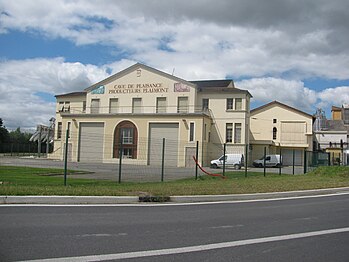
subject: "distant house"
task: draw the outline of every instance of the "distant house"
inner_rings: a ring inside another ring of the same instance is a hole
[[[289,165],[293,163],[293,152],[295,152],[295,163],[302,166],[304,154],[304,150],[312,150],[312,132],[313,116],[297,109],[276,101],[275,101],[252,110],[251,109],[250,132],[250,138],[251,160],[257,159],[263,156],[265,146],[267,149],[267,154],[279,154],[282,149],[283,163],[285,165]]]
[[[331,113],[332,111],[332,119],[330,120],[324,119],[320,121],[316,120],[318,124],[314,125],[314,141],[314,145],[317,150],[321,150],[327,152],[331,154],[331,160],[333,164],[349,164],[349,152],[348,148],[349,126],[349,106],[345,104],[340,107],[332,106]]]

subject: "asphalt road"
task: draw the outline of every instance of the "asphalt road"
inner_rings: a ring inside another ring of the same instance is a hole
[[[282,200],[210,204],[174,205],[95,206],[0,206],[0,261],[11,261],[56,258],[48,261],[57,261],[57,258],[67,258],[63,261],[88,261],[126,259],[130,261],[282,261],[349,261],[349,194],[333,196]]]

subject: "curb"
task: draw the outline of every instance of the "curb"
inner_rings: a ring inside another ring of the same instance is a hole
[[[0,196],[0,204],[121,204],[138,203],[140,197],[134,196]]]
[[[296,191],[278,192],[266,193],[244,194],[217,195],[207,195],[185,196],[172,196],[171,199],[172,202],[190,203],[191,202],[205,202],[228,201],[252,200],[269,199],[284,198],[291,197],[295,197],[308,196],[321,195],[341,193],[349,193],[349,187],[345,187],[343,188],[320,189],[310,190]]]
[[[80,204],[134,204],[142,202],[159,202],[157,201],[142,201],[141,197],[135,196],[0,196],[0,205],[13,204]],[[172,196],[168,198],[169,202],[176,203],[191,203],[208,202],[231,201],[256,200],[267,199],[271,199],[293,197],[310,196],[343,193],[349,193],[349,187],[342,188],[319,189],[298,191],[278,192],[267,193],[245,194],[215,195],[205,195],[183,196]]]

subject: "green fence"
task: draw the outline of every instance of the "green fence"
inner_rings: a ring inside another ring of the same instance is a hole
[[[305,151],[304,160],[304,173],[306,173],[312,170],[317,167],[322,166],[330,166],[331,164],[331,162],[330,153],[314,151]]]

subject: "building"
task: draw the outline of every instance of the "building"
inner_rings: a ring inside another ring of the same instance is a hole
[[[349,106],[344,103],[341,107],[332,106],[331,113],[332,111],[332,119],[328,120],[323,117],[317,117],[314,127],[314,141],[315,149],[330,153],[331,157],[332,164],[349,164],[349,152],[348,148],[349,134]]]
[[[293,162],[293,152],[295,152],[295,165],[303,165],[304,150],[312,150],[312,132],[313,116],[277,101],[275,101],[252,110],[250,114],[251,118],[250,129],[250,147],[251,151],[250,160],[260,159],[264,154],[264,148],[267,147],[267,154],[279,154],[282,149],[283,165],[291,165]]]
[[[248,91],[235,88],[233,80],[222,80],[188,81],[160,71],[145,65],[138,63],[79,92],[57,95],[56,112],[56,119],[55,148],[51,158],[63,159],[67,131],[68,129],[68,156],[70,160],[75,161],[103,162],[107,163],[117,162],[121,153],[125,163],[149,165],[160,164],[164,138],[165,144],[166,165],[183,167],[193,165],[192,155],[195,155],[196,141],[199,141],[199,161],[205,165],[211,160],[222,154],[222,144],[227,143],[227,152],[244,153],[249,140],[248,132],[249,128],[250,101],[251,95]]]
[[[332,106],[331,109],[332,116],[332,120],[342,120],[342,108],[334,106]]]

